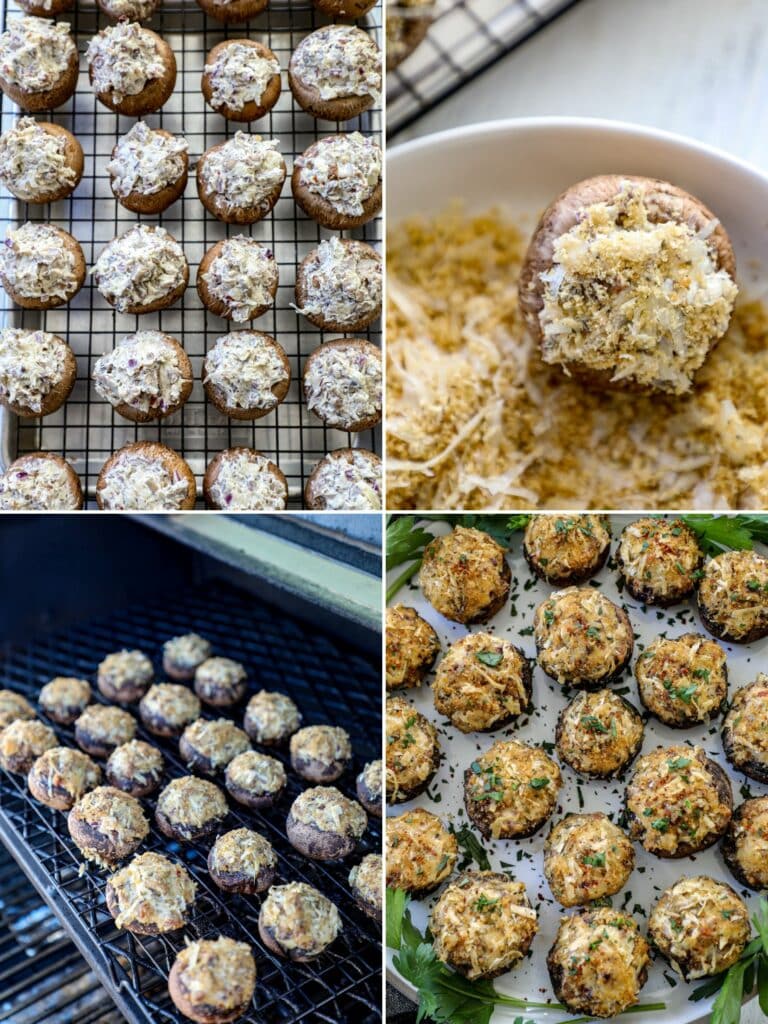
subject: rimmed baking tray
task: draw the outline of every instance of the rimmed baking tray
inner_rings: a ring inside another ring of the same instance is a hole
[[[190,266],[190,285],[181,301],[169,309],[138,317],[114,312],[89,279],[70,304],[42,313],[16,308],[4,291],[0,291],[0,322],[4,326],[51,331],[69,342],[77,356],[78,378],[70,397],[61,410],[43,419],[21,420],[0,407],[0,472],[19,454],[40,449],[62,454],[77,470],[88,498],[93,498],[99,470],[113,451],[134,440],[160,440],[186,457],[200,485],[206,465],[222,449],[238,445],[253,447],[276,462],[288,478],[290,506],[300,506],[304,485],[315,464],[330,450],[351,445],[380,451],[379,429],[352,434],[327,428],[309,412],[303,401],[301,378],[305,360],[316,347],[329,337],[292,309],[296,266],[328,233],[304,215],[294,204],[289,181],[293,160],[318,138],[344,130],[379,136],[382,116],[378,107],[345,124],[315,120],[295,106],[284,72],[282,96],[269,115],[247,126],[229,122],[206,105],[199,87],[206,53],[222,39],[247,37],[261,40],[275,52],[285,73],[292,52],[306,34],[328,21],[307,0],[273,0],[264,12],[244,25],[225,26],[204,15],[196,3],[168,0],[147,25],[165,38],[177,56],[178,76],[175,91],[162,110],[144,118],[148,124],[188,138],[191,176],[183,197],[158,217],[145,217],[126,210],[113,198],[105,166],[119,137],[128,132],[137,119],[116,115],[98,103],[89,84],[84,52],[92,35],[110,23],[91,0],[78,0],[75,10],[60,19],[69,21],[82,59],[77,94],[57,110],[36,115],[38,120],[50,120],[74,132],[84,149],[85,175],[71,198],[44,207],[28,205],[9,198],[0,200],[0,219],[13,226],[28,220],[47,221],[73,234],[82,245],[89,269],[107,242],[139,221],[162,225],[181,242]],[[219,240],[244,232],[273,249],[281,280],[273,310],[247,325],[273,335],[287,352],[293,378],[286,400],[267,416],[254,422],[231,421],[206,401],[200,377],[204,355],[219,336],[238,327],[204,310],[195,288],[197,268],[205,251]],[[136,425],[122,418],[97,394],[90,379],[93,363],[123,336],[139,329],[165,331],[180,340],[189,355],[195,379],[192,395],[182,410],[158,424]],[[288,180],[271,216],[250,227],[222,224],[207,213],[197,198],[193,167],[204,150],[233,136],[238,129],[277,139],[288,168]],[[379,219],[342,235],[360,238],[377,247],[382,239]],[[18,108],[3,96],[0,126],[6,131],[19,114]],[[379,5],[360,24],[380,42]],[[361,335],[380,344],[380,326],[375,324]],[[0,30],[19,7],[12,5],[1,14]]]

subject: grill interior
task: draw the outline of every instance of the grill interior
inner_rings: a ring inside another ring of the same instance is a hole
[[[68,835],[65,815],[38,804],[29,796],[24,777],[0,772],[0,836],[52,906],[126,1019],[131,1022],[184,1022],[167,995],[166,976],[185,939],[212,938],[222,933],[252,945],[259,977],[251,1011],[242,1019],[253,1024],[294,1021],[331,1022],[372,1022],[380,1019],[381,958],[380,929],[354,906],[347,883],[349,868],[365,853],[380,850],[380,822],[372,817],[359,853],[344,863],[309,862],[292,849],[283,833],[288,807],[304,786],[290,771],[287,792],[275,808],[259,813],[233,804],[225,828],[253,827],[271,841],[278,857],[278,881],[303,880],[324,892],[339,907],[344,929],[332,947],[312,964],[293,964],[269,954],[257,936],[260,898],[222,894],[208,877],[205,859],[213,839],[183,845],[167,840],[153,824],[155,798],[143,800],[153,830],[138,852],[155,849],[183,862],[198,884],[198,896],[188,928],[155,939],[118,931],[103,902],[107,873],[89,865],[81,876],[81,857]],[[35,700],[40,687],[55,674],[69,674],[91,679],[103,656],[125,646],[142,648],[152,659],[161,679],[161,642],[184,631],[195,630],[211,639],[216,652],[241,660],[248,670],[252,688],[282,689],[296,699],[306,723],[343,724],[352,734],[355,768],[336,784],[348,795],[354,796],[354,778],[365,762],[380,756],[379,666],[227,584],[213,583],[193,592],[176,592],[129,607],[124,612],[63,631],[45,633],[27,646],[9,648],[1,665],[3,684]],[[159,746],[165,756],[167,778],[188,774],[174,744],[149,735],[139,726],[138,735]],[[63,743],[75,746],[72,729],[54,726]],[[12,1016],[5,1018],[21,1024],[27,1018]],[[233,717],[242,719],[242,706]]]
[[[300,506],[304,485],[315,464],[330,450],[357,445],[379,452],[379,431],[368,430],[355,435],[326,428],[305,406],[300,382],[306,358],[321,342],[339,334],[322,332],[292,308],[296,266],[322,239],[335,234],[317,226],[294,205],[289,180],[294,159],[319,137],[340,132],[378,133],[382,119],[378,108],[343,124],[316,120],[297,108],[287,84],[287,69],[291,53],[306,34],[328,22],[307,0],[272,0],[267,10],[246,24],[227,26],[205,16],[196,4],[167,0],[147,25],[166,39],[177,57],[178,73],[175,91],[162,110],[143,118],[149,126],[184,136],[189,141],[190,177],[183,197],[158,217],[137,215],[123,208],[113,197],[105,167],[117,139],[129,131],[137,119],[117,115],[98,103],[90,87],[84,53],[91,37],[110,23],[91,0],[77,0],[76,9],[59,20],[69,20],[82,62],[76,95],[58,110],[35,115],[69,129],[79,139],[85,154],[84,176],[71,198],[43,207],[7,201],[0,205],[0,216],[17,224],[29,220],[49,222],[74,235],[81,244],[90,269],[106,243],[139,221],[162,225],[181,243],[190,266],[190,284],[180,302],[158,313],[137,316],[117,313],[106,303],[89,278],[70,304],[42,313],[17,308],[0,288],[0,316],[7,326],[50,331],[68,341],[77,356],[78,378],[70,397],[61,410],[43,419],[20,420],[0,410],[1,451],[6,460],[39,448],[65,455],[79,474],[86,494],[93,499],[98,474],[106,459],[124,444],[139,440],[158,440],[184,455],[200,483],[207,464],[219,451],[232,446],[251,446],[276,462],[287,476],[291,506]],[[180,340],[190,358],[194,376],[193,392],[184,408],[162,421],[138,426],[122,418],[95,391],[90,378],[95,361],[125,335],[138,330],[161,330]],[[278,140],[289,171],[282,195],[271,214],[252,226],[224,225],[208,214],[197,197],[194,168],[203,151],[233,136],[238,129]],[[204,357],[219,336],[237,328],[270,333],[286,351],[293,379],[286,400],[265,418],[248,422],[228,419],[206,400],[200,376]],[[281,278],[274,307],[256,320],[239,326],[213,315],[201,305],[195,286],[197,268],[205,251],[221,239],[241,234],[253,236],[273,251]],[[199,83],[208,50],[226,38],[255,38],[273,49],[284,72],[281,97],[269,115],[248,125],[231,122],[205,105]],[[381,225],[376,219],[362,228],[339,233],[379,245]],[[380,42],[380,9],[379,5],[360,24]],[[8,130],[18,115],[17,107],[2,97],[2,131]],[[380,331],[376,324],[358,335],[379,343]],[[7,15],[4,7],[0,27],[4,28]]]

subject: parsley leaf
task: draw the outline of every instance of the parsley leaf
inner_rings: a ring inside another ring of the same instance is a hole
[[[549,785],[551,779],[544,777],[535,777],[530,780],[529,784],[530,788],[536,790],[544,788]]]
[[[716,555],[728,550],[752,550],[754,541],[768,542],[768,515],[737,515],[733,516],[705,514],[688,514],[680,517],[697,536],[702,550],[707,554]]]
[[[582,857],[582,864],[593,867],[604,867],[606,863],[606,852],[601,852],[593,855],[586,855]]]
[[[475,653],[475,658],[486,666],[493,667],[497,667],[503,659],[503,652],[495,652],[484,650]]]
[[[602,734],[606,734],[610,732],[610,728],[606,726],[595,715],[583,715],[580,720],[580,724],[585,728],[594,733]]]
[[[458,870],[464,870],[473,860],[482,870],[491,871],[491,866],[485,848],[468,825],[464,825],[458,830],[451,823],[450,830],[455,836],[464,857],[458,866]]]
[[[408,893],[403,890],[387,888],[386,897],[386,943],[389,948],[399,949],[401,944],[402,924],[406,908],[410,898]]]

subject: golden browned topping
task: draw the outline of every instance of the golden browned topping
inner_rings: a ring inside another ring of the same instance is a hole
[[[355,801],[349,799],[334,787],[315,786],[306,790],[297,797],[291,806],[290,815],[298,822],[313,826],[320,830],[348,836],[358,839],[363,835],[367,826],[367,816],[365,810]]]
[[[296,731],[301,723],[301,715],[296,705],[291,698],[282,693],[260,690],[249,701],[246,712],[249,730],[256,742],[265,743],[276,742]]]
[[[516,288],[525,245],[516,224],[497,209],[474,217],[455,207],[432,219],[414,218],[391,231],[388,247],[387,403],[388,507],[412,509],[629,508],[764,508],[768,499],[768,475],[764,455],[768,445],[768,311],[760,302],[738,304],[730,328],[698,373],[696,390],[680,398],[592,392],[542,363],[537,348],[524,329]]]
[[[229,720],[223,718],[213,721],[200,718],[184,730],[183,737],[193,748],[196,753],[210,761],[212,770],[224,768],[236,756],[250,749],[250,742],[245,732]]]
[[[610,544],[611,538],[608,519],[605,515],[584,514],[569,516],[543,514],[531,516],[525,531],[524,545],[527,556],[536,564],[544,578],[556,582],[575,574],[585,577],[587,573],[597,568]]]
[[[251,1000],[256,982],[256,966],[250,947],[245,943],[222,936],[215,940],[202,940],[191,943],[178,954],[174,966],[183,995],[194,1006],[207,1007],[214,1006],[218,1010],[224,1011],[242,1006]]]
[[[290,751],[293,758],[311,759],[327,765],[348,761],[352,755],[351,743],[348,733],[341,727],[322,725],[305,727],[294,734],[290,742]]]
[[[75,722],[75,728],[87,734],[89,738],[97,742],[111,744],[116,746],[126,743],[134,738],[136,730],[136,721],[129,712],[112,706],[94,704],[87,707]]]
[[[673,598],[681,592],[690,591],[695,584],[703,557],[695,533],[680,520],[667,520],[647,517],[629,524],[622,532],[618,552],[618,557],[623,575],[634,591],[652,590],[657,598]]]
[[[458,856],[458,845],[455,835],[449,832],[437,816],[421,808],[416,808],[397,817],[389,817],[386,822],[386,881],[388,887],[413,892],[435,887],[451,875]]]
[[[698,598],[700,608],[705,608],[709,620],[721,631],[736,640],[746,636],[756,630],[768,630],[768,559],[754,551],[740,550],[726,552],[713,558],[707,564],[700,584]]]
[[[630,834],[651,852],[663,856],[674,856],[680,846],[694,846],[724,832],[731,818],[730,786],[725,779],[721,785],[712,775],[713,764],[701,747],[680,744],[659,748],[640,758],[626,791],[626,805],[631,816]]]
[[[435,726],[403,698],[394,697],[387,700],[386,713],[386,786],[388,803],[402,800],[420,789],[434,773],[439,759],[440,747]]]
[[[645,981],[650,960],[648,943],[640,933],[636,922],[633,918],[606,907],[577,913],[562,919],[555,943],[550,952],[549,962],[558,968],[562,978],[558,992],[559,999],[566,1002],[570,1013],[584,1012],[593,1015],[608,1017],[617,1015],[637,1002],[640,990]],[[610,984],[605,984],[606,974],[610,979]]]
[[[188,633],[171,639],[165,642],[163,646],[164,656],[173,664],[183,668],[190,669],[194,668],[210,657],[212,648],[210,642],[203,637],[196,633]]]
[[[0,693],[0,729],[17,720],[29,720],[34,719],[35,715],[34,709],[22,695],[4,688]]]
[[[688,633],[673,639],[659,637],[638,657],[635,672],[643,703],[663,720],[673,719],[681,722],[702,720],[719,709],[727,695],[727,673],[725,652],[716,642],[698,634]]]
[[[0,735],[0,766],[7,768],[10,760],[17,758],[27,760],[31,758],[35,759],[47,750],[56,746],[58,741],[53,730],[37,720],[24,720],[20,719],[14,721],[3,729]]]
[[[46,792],[49,798],[53,798],[55,789],[64,789],[75,803],[87,792],[97,786],[101,780],[101,770],[87,755],[75,749],[63,747],[52,747],[44,752],[35,762],[31,770],[38,787]]]
[[[160,776],[163,770],[164,762],[163,756],[157,748],[143,741],[133,740],[117,747],[110,756],[107,762],[107,771],[120,778],[133,780],[141,785],[145,785]]]
[[[625,612],[598,590],[591,587],[570,587],[554,593],[537,607],[534,618],[534,629],[539,663],[546,673],[562,684],[592,684],[610,678],[628,661],[634,642],[633,631]]]
[[[447,716],[458,729],[465,733],[495,728],[513,716],[518,716],[529,704],[530,684],[530,669],[523,653],[510,642],[487,633],[474,633],[461,638],[453,644],[439,665],[433,686],[435,708],[442,714]]]
[[[503,874],[484,871],[480,872],[464,872],[448,885],[433,909],[430,921],[436,956],[444,962],[458,967],[470,980],[508,970],[528,952],[538,928],[536,911],[532,908],[523,883],[512,880]]]
[[[414,609],[401,604],[386,609],[386,685],[388,690],[401,687],[410,688],[420,686],[424,677],[433,664],[440,650],[440,643],[434,628],[420,616]]]
[[[123,650],[107,656],[100,664],[98,668],[99,679],[111,687],[118,690],[126,684],[141,686],[150,682],[154,673],[151,661],[140,650]]]
[[[438,612],[455,621],[471,621],[487,609],[494,609],[505,599],[509,589],[509,571],[505,561],[505,550],[489,535],[476,529],[457,526],[450,534],[436,538],[426,546],[419,576],[419,581],[425,596]]]
[[[40,690],[39,703],[44,710],[73,709],[78,707],[85,708],[91,698],[91,687],[87,681],[79,678],[69,677],[55,677]]]
[[[649,935],[675,970],[687,980],[713,975],[726,970],[739,959],[751,933],[749,913],[744,902],[730,886],[705,876],[698,876],[691,878],[682,878],[663,893],[649,917]]]
[[[360,777],[368,792],[374,800],[380,798],[382,792],[383,778],[383,762],[379,759],[366,764]]]
[[[365,904],[380,912],[383,904],[383,857],[379,854],[367,854],[360,863],[351,869],[348,879],[350,887]]]
[[[100,786],[85,794],[77,803],[72,812],[75,819],[91,827],[103,835],[110,835],[117,843],[141,842],[149,834],[149,825],[141,805],[135,798],[111,786]]]
[[[619,695],[605,689],[592,692],[581,692],[569,703],[560,716],[557,737],[558,754],[578,772],[603,777],[614,775],[627,765],[639,750],[642,743],[644,728],[640,714]]]
[[[740,872],[752,888],[762,890],[768,887],[768,796],[746,799],[737,810],[731,825],[728,838],[733,840],[733,859]]]
[[[293,882],[286,885],[272,887],[262,907],[260,921],[284,950],[308,953],[314,953],[332,943],[342,928],[338,910],[334,904],[314,888],[304,883]]]
[[[555,824],[545,842],[544,851],[544,872],[553,894],[559,903],[566,907],[588,904],[593,900],[616,893],[624,886],[634,867],[635,859],[634,848],[625,833],[604,814],[570,814]]]
[[[151,686],[140,702],[140,709],[144,715],[161,719],[171,727],[179,728],[194,721],[200,716],[201,704],[199,698],[186,686],[168,683],[162,683]]]
[[[172,823],[199,827],[217,818],[224,818],[229,810],[225,797],[219,787],[208,781],[192,776],[184,776],[172,780],[160,793],[157,804],[157,811],[162,814]]]
[[[550,815],[555,806],[562,781],[559,767],[542,749],[517,741],[501,741],[497,742],[471,764],[465,779],[465,800],[474,818],[481,818],[491,836],[495,838],[526,834]]]
[[[144,926],[152,926],[162,933],[182,927],[186,922],[190,908],[194,902],[197,886],[182,865],[154,852],[147,852],[136,857],[124,868],[111,876],[108,882],[117,905],[115,924],[120,928],[138,923]]]
[[[228,763],[226,773],[227,783],[243,788],[253,795],[268,794],[274,794],[283,788],[288,780],[282,763],[276,759],[252,750],[248,750],[238,755]]]
[[[219,687],[226,688],[235,687],[247,678],[246,670],[239,662],[225,657],[210,657],[204,661],[198,667],[195,674],[195,681],[204,687],[213,689]]]
[[[768,676],[760,672],[755,681],[751,684],[736,691],[732,698],[730,706],[723,723],[723,734],[727,739],[729,745],[728,756],[736,766],[746,765],[750,762],[763,766],[768,770]]]
[[[212,849],[210,867],[218,873],[233,873],[242,874],[255,881],[264,869],[274,869],[277,865],[277,858],[271,844],[258,833],[247,828],[238,828],[218,837]]]

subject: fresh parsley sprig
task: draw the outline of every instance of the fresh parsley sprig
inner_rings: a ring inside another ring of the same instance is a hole
[[[565,1009],[561,1004],[538,1002],[504,995],[498,992],[490,981],[484,980],[471,981],[453,972],[437,959],[429,933],[422,934],[413,923],[407,906],[408,896],[401,890],[388,889],[386,901],[386,928],[387,944],[395,950],[393,964],[401,976],[416,988],[419,998],[417,1024],[427,1018],[436,1024],[489,1024],[494,1010],[498,1006],[507,1006],[523,1010],[540,1008],[551,1010]],[[636,1005],[626,1012],[643,1012],[666,1009],[666,1003]],[[560,1024],[574,1024],[591,1018],[570,1018]],[[514,1024],[531,1024],[518,1017]]]
[[[712,1007],[711,1024],[739,1024],[743,999],[753,993],[756,985],[759,1004],[763,1013],[768,1015],[768,900],[761,896],[757,910],[752,919],[757,934],[745,948],[739,960],[726,971],[712,977],[694,990],[689,999],[694,1002],[718,994]]]
[[[485,848],[468,825],[464,825],[457,829],[452,823],[449,830],[455,835],[462,854],[462,859],[458,869],[463,871],[473,860],[481,870],[492,870]]]
[[[733,515],[687,514],[680,517],[696,534],[703,551],[707,554],[716,555],[729,550],[752,550],[755,541],[768,544],[768,515]]]

